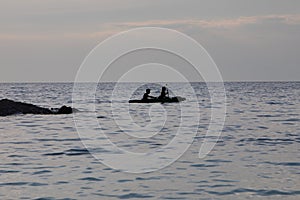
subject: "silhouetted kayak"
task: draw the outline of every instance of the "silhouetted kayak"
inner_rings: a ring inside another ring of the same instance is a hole
[[[176,97],[168,98],[160,99],[156,99],[140,100],[129,100],[129,103],[172,103],[184,101],[186,100],[186,98],[178,96]]]

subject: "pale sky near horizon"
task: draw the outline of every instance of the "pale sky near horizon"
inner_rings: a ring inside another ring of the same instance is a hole
[[[0,0],[0,82],[70,82],[74,81],[77,71],[87,54],[99,43],[113,34],[133,28],[146,26],[171,28],[184,33],[198,41],[209,53],[217,65],[225,81],[286,81],[291,80],[300,81],[300,0],[228,0],[224,1],[216,0],[116,0],[35,0],[18,1],[14,0]]]

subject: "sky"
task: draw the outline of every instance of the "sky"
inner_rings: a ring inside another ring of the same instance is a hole
[[[189,0],[42,0],[28,0],[24,1],[14,0],[0,0],[0,82],[73,82],[77,72],[84,59],[95,46],[107,38],[120,32],[139,27],[159,27],[170,28],[181,32],[193,38],[205,48],[217,65],[225,81],[300,81],[300,0],[294,0]]]

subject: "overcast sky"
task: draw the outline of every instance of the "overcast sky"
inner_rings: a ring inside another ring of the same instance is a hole
[[[262,80],[300,80],[300,0],[294,0],[166,0],[28,0],[24,1],[16,0],[0,0],[0,82],[49,82],[56,81],[60,82],[73,81],[77,71],[86,55],[99,43],[113,34],[136,27],[153,26],[171,28],[185,33],[202,44],[215,61],[225,81]]]

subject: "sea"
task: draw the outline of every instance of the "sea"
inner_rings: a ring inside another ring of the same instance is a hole
[[[300,199],[300,82],[224,82],[226,97],[226,111],[221,134],[215,141],[214,147],[203,157],[199,157],[199,151],[205,140],[211,121],[211,111],[213,107],[206,83],[196,82],[188,84],[193,88],[193,94],[187,92],[185,83],[122,83],[122,94],[128,93],[130,88],[136,88],[130,99],[140,99],[146,88],[151,88],[151,95],[158,96],[162,85],[168,86],[170,97],[175,94],[186,98],[182,103],[128,104],[128,98],[119,97],[114,105],[112,96],[116,83],[97,83],[94,99],[82,97],[81,103],[73,104],[73,83],[0,83],[0,97],[33,104],[48,108],[57,108],[63,105],[72,106],[76,105],[77,112],[70,115],[16,115],[0,117],[0,200],[18,199],[55,200],[84,199],[242,199]],[[189,127],[183,131],[182,137],[194,135],[191,140],[178,144],[178,148],[187,145],[177,158],[171,161],[165,158],[172,155],[172,150],[176,151],[176,146],[168,150],[169,154],[165,156],[159,156],[152,162],[148,152],[159,152],[173,140],[181,126]],[[133,155],[141,153],[152,168],[145,168],[141,165],[135,165],[132,159],[116,159],[115,152],[106,148],[107,143],[100,143],[103,138],[108,139],[112,144]],[[141,129],[141,133],[153,132],[153,128],[159,128],[153,135],[136,135],[135,128],[121,120],[121,124],[116,123],[116,119],[124,117],[128,120],[128,116]],[[82,90],[93,91],[94,83],[81,83]],[[100,142],[96,151],[91,150],[89,141]],[[90,115],[100,124],[97,128],[89,120]],[[152,120],[156,123],[164,122],[162,127],[151,126]],[[79,116],[87,116],[80,125],[77,120]],[[123,107],[129,107],[127,115],[122,111]],[[183,108],[189,114],[181,114]],[[194,116],[199,116],[199,120],[194,120]],[[92,137],[96,132],[100,137]],[[168,114],[161,115],[161,111]],[[85,129],[79,128],[83,124]]]

